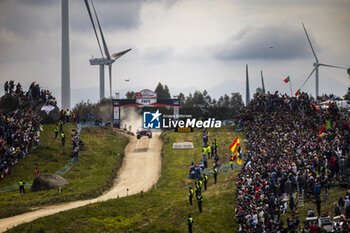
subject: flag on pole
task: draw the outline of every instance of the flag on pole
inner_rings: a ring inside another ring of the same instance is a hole
[[[230,150],[234,153],[237,149],[239,145],[240,147],[240,142],[238,137],[237,137],[230,147]]]
[[[311,108],[315,108],[315,110],[320,111],[320,107],[311,102],[310,105]]]
[[[242,165],[242,152],[240,151],[238,156],[237,159],[237,164]]]
[[[236,151],[235,155],[232,156],[232,161],[235,161],[238,157],[239,155],[238,151]]]
[[[326,123],[321,129],[319,133],[320,134],[321,134],[325,131],[331,128],[331,122],[329,119]]]
[[[299,88],[295,94],[295,96],[301,95],[300,94],[301,92]]]
[[[289,76],[283,80],[286,84],[287,83],[290,81],[290,76]]]

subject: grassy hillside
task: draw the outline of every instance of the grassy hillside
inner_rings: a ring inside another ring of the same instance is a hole
[[[121,166],[124,149],[127,143],[127,139],[107,128],[84,128],[81,132],[81,138],[85,143],[86,150],[79,153],[79,160],[63,177],[69,181],[70,185],[63,187],[61,195],[55,190],[32,192],[26,187],[26,194],[20,194],[18,190],[10,192],[4,192],[0,194],[0,218],[6,217],[29,211],[33,207],[60,202],[96,197],[111,186],[115,175]],[[71,160],[73,155],[72,144],[70,137],[71,130],[77,127],[72,124],[67,124],[63,127],[66,134],[66,146],[62,147],[60,138],[54,138],[53,125],[44,125],[44,130],[41,134],[40,141],[40,145],[34,149],[11,170],[11,174],[0,183],[0,188],[13,184],[17,184],[21,178],[28,183],[34,181],[34,170],[37,166],[41,173],[54,173],[61,168]]]
[[[193,133],[178,133],[168,132],[163,134],[164,144],[163,148],[162,175],[157,185],[149,192],[127,197],[94,204],[39,219],[30,223],[24,224],[10,230],[8,232],[134,232],[187,232],[187,215],[191,213],[194,220],[193,232],[233,232],[239,229],[234,218],[235,201],[235,178],[238,172],[239,165],[235,165],[236,171],[218,175],[218,183],[214,184],[213,178],[209,177],[208,190],[203,192],[203,212],[199,214],[196,200],[193,201],[193,207],[188,204],[188,187],[193,185],[193,180],[187,179],[187,174],[192,161],[199,165],[201,158],[201,132],[197,131]],[[218,139],[220,163],[228,163],[230,154],[229,147],[237,135],[244,139],[243,133],[235,134],[232,129],[224,129],[220,131],[210,132],[209,141],[211,142],[214,137]],[[191,139],[196,147],[192,150],[172,150],[172,143],[179,142]],[[209,164],[210,168],[214,162],[210,160]],[[142,173],[139,179],[143,179]]]

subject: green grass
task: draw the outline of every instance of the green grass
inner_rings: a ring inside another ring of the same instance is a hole
[[[162,158],[162,175],[156,187],[141,196],[140,194],[93,204],[39,219],[9,230],[9,232],[134,232],[187,232],[187,215],[191,213],[194,220],[193,232],[236,232],[238,227],[234,217],[235,201],[235,180],[238,170],[228,173],[218,174],[218,183],[214,184],[213,178],[209,177],[208,190],[203,192],[203,212],[199,214],[196,199],[191,207],[188,201],[188,187],[193,185],[193,180],[187,179],[187,174],[192,161],[199,165],[201,158],[201,132],[187,133],[179,133],[165,132],[162,136],[165,143],[163,147]],[[219,144],[220,163],[228,163],[230,154],[229,147],[236,136],[240,136],[244,149],[243,133],[236,134],[231,130],[211,132],[209,138],[210,142],[216,137]],[[173,150],[171,145],[175,142],[180,142],[185,140],[192,140],[195,146],[194,150]],[[214,162],[210,161],[209,166]],[[139,178],[142,179],[142,173]]]
[[[18,190],[10,192],[5,192],[0,194],[0,217],[2,218],[29,211],[34,207],[67,201],[92,198],[98,196],[111,187],[117,171],[121,166],[123,157],[124,149],[128,140],[110,129],[106,128],[83,128],[81,134],[81,138],[85,143],[86,150],[79,153],[79,161],[66,173],[62,175],[70,184],[61,188],[63,189],[60,195],[56,189],[47,191],[31,192],[27,187],[26,194],[20,194]],[[54,125],[44,125],[44,130],[41,134],[40,141],[40,145],[34,149],[11,170],[11,174],[0,183],[0,188],[8,185],[15,184],[21,179],[28,183],[34,181],[34,170],[37,166],[41,173],[54,173],[61,168],[71,160],[73,155],[72,144],[70,133],[73,128],[77,128],[72,124],[67,124],[63,127],[66,134],[66,146],[62,147],[60,138],[54,138],[53,129]]]

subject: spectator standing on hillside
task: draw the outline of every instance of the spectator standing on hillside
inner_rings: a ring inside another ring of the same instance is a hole
[[[340,209],[338,203],[335,203],[334,212],[336,217],[337,216],[341,214]]]
[[[76,123],[76,115],[74,111],[72,115],[73,117],[73,122]]]
[[[211,154],[211,147],[208,142],[207,149],[207,154],[208,156],[206,157],[210,158]]]
[[[69,110],[68,108],[65,112],[65,116],[66,122],[69,122]]]
[[[194,183],[195,187],[195,190],[196,196],[200,194],[199,184],[195,181]]]
[[[202,184],[203,182],[202,183],[202,179],[201,177],[198,181],[198,185],[200,193],[201,193]]]
[[[204,166],[204,168],[207,168],[208,164],[207,166],[207,154],[206,153],[202,153],[202,162]],[[205,149],[207,148],[202,148]]]
[[[193,217],[192,219],[191,215],[188,215],[188,225],[189,233],[192,233]]]
[[[202,137],[203,143],[202,141],[203,147],[207,147],[206,146],[208,142],[208,136],[206,130],[204,130]]]
[[[62,109],[60,112],[60,120],[64,121],[65,119],[65,111]]]
[[[189,202],[191,206],[192,204],[192,200],[194,192],[192,188],[193,187],[189,187]]]
[[[199,193],[200,194],[196,196],[199,210],[200,214],[202,211],[202,206],[203,196]]]
[[[309,229],[309,232],[312,233],[319,233],[320,231],[318,227],[314,224],[312,224]]]
[[[5,94],[8,94],[8,81],[6,81],[4,85],[4,88]]]
[[[292,194],[291,193],[289,203],[290,211],[293,213],[295,205],[294,200],[294,198]]]
[[[60,128],[60,132],[64,131],[63,130],[63,124],[64,124],[62,120],[59,120],[59,124],[58,122]]]
[[[321,189],[321,187],[320,182],[317,182],[314,189],[314,194],[316,198],[320,197]]]
[[[55,138],[57,138],[58,134],[58,126],[57,124],[54,128]]]
[[[207,185],[208,177],[205,173],[204,175],[204,179],[203,177],[204,183],[205,192],[207,189]]]
[[[215,144],[213,141],[211,148],[211,158],[213,158],[215,153]]]
[[[320,197],[318,197],[316,198],[316,202],[317,208],[318,216],[320,216],[321,210],[321,201]]]
[[[65,134],[63,131],[61,134],[62,144],[62,146],[65,146]]]
[[[36,170],[35,168],[34,172],[36,176],[40,174],[40,172],[38,168],[36,166]]]
[[[21,181],[23,180],[21,179],[18,184],[19,185],[20,193],[23,193],[21,192],[25,193],[25,189],[24,188],[25,182]]]
[[[213,142],[214,146],[214,154],[218,154],[217,153],[218,144],[215,137],[214,140],[214,144]]]
[[[215,185],[217,182],[217,176],[218,172],[217,168],[214,167],[213,170],[214,179],[215,183],[214,181]]]
[[[234,162],[234,158],[232,155],[230,158],[230,162],[229,162],[231,169],[232,170],[233,170]]]

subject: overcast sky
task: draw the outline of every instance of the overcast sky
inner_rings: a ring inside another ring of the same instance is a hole
[[[127,90],[139,91],[146,88],[154,89],[158,82],[169,85],[171,95],[176,95],[181,91],[187,93],[207,89],[210,95],[217,97],[224,93],[239,92],[245,97],[245,64],[249,64],[250,89],[252,94],[260,85],[260,70],[263,70],[266,89],[270,91],[278,90],[283,93],[290,93],[289,86],[283,82],[284,77],[290,76],[294,93],[300,87],[313,68],[314,58],[301,24],[304,22],[320,62],[345,67],[350,67],[350,0],[214,0],[94,0],[110,53],[132,48],[132,51],[113,63],[113,93],[118,92],[124,95]],[[60,71],[61,47],[61,0],[0,0],[0,74],[1,86],[7,80],[15,80],[27,88],[33,80],[46,89],[52,90],[60,103],[60,93],[61,77]],[[90,66],[89,60],[92,56],[101,57],[84,2],[83,0],[70,0],[70,46],[72,105],[81,100],[97,101],[99,94],[99,66]],[[320,93],[344,95],[350,82],[346,70],[320,67]],[[313,75],[302,90],[315,95],[315,76]],[[106,96],[109,95],[108,73],[106,68]]]

